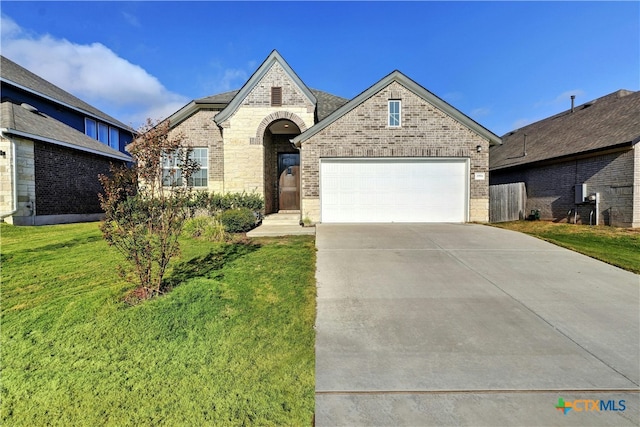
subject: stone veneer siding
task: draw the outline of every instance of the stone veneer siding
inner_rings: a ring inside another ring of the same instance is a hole
[[[258,135],[258,130],[264,128],[264,120],[269,117],[274,117],[274,121],[282,118],[286,118],[294,122],[303,130],[310,127],[314,124],[314,116],[315,106],[305,95],[279,64],[275,63],[247,95],[237,110],[228,120],[221,124],[224,141],[224,192],[255,192],[265,196],[265,171],[264,164],[265,158],[264,151],[268,148],[260,143],[265,135]],[[271,107],[271,86],[282,87],[282,105]]]
[[[216,124],[213,119],[215,115],[219,113],[219,109],[201,109],[189,117],[171,130],[171,135],[176,135],[179,131],[184,136],[186,146],[208,148],[208,154],[209,158],[208,167],[208,184],[207,191],[224,192],[224,146],[222,133],[220,128]]]
[[[489,141],[479,135],[398,83],[394,82],[303,143],[301,150],[302,184],[302,216],[318,223],[321,219],[319,195],[319,167],[320,159],[326,157],[342,158],[409,157],[450,157],[470,159],[470,182],[469,221],[488,222],[488,161]],[[390,128],[388,124],[388,99],[401,99],[402,104],[401,128]],[[485,180],[474,180],[474,173],[485,173]],[[482,148],[481,154],[475,149],[479,144]]]
[[[600,193],[599,214],[599,224],[626,227],[640,227],[640,199],[638,195],[640,174],[638,164],[639,157],[637,148],[580,159],[537,166],[524,167],[517,170],[493,171],[491,177],[491,184],[501,184],[513,182],[525,182],[527,194],[527,212],[536,209],[540,210],[541,218],[546,220],[561,221],[573,220],[573,211],[569,216],[569,211],[575,208],[575,184],[587,183],[588,194]],[[596,206],[587,204],[577,207],[577,218],[579,223],[588,224],[590,212]]]
[[[12,138],[16,145],[16,171],[18,179],[16,188],[18,195],[17,200],[16,213],[12,216],[5,218],[5,222],[16,225],[29,224],[29,220],[31,215],[31,210],[27,208],[28,204],[35,200],[35,175],[34,152],[34,142],[25,138]],[[10,140],[4,138],[0,138],[0,148],[7,153],[6,157],[0,158],[0,174],[2,178],[0,182],[0,206],[3,213],[8,213],[12,211],[13,197],[13,187],[12,152]]]

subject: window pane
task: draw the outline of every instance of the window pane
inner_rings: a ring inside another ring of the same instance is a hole
[[[108,126],[102,123],[98,123],[98,140],[103,143],[108,144],[109,142]]]
[[[117,128],[110,127],[109,130],[109,145],[113,148],[117,150],[119,150],[119,132]]]
[[[96,139],[97,137],[97,130],[96,123],[93,119],[85,118],[85,134],[90,137]]]
[[[208,148],[194,148],[191,154],[191,159],[198,163],[200,170],[192,175],[192,180],[191,184],[195,187],[206,187],[208,184]]]
[[[395,101],[389,101],[388,106],[389,104],[389,127],[396,127],[400,126],[400,110],[401,104],[399,100]]]

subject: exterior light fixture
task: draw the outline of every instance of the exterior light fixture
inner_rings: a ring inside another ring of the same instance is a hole
[[[478,145],[476,146],[476,150],[479,154],[482,150],[482,146],[481,145]]]

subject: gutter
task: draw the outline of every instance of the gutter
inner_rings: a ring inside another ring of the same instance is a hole
[[[46,137],[12,129],[2,128],[0,130],[4,136],[5,134],[9,135],[9,134],[33,140],[42,141],[72,149],[106,157],[114,158],[118,160],[130,162],[132,158],[113,149],[114,154],[92,148],[80,146],[51,138]]]
[[[12,189],[13,197],[12,210],[4,213],[0,213],[0,220],[5,218],[13,215],[17,212],[18,208],[18,202],[17,179],[17,165],[16,148],[16,144],[13,138],[9,137],[6,127],[0,130],[0,135],[10,141],[11,145],[12,167],[13,180],[12,178]]]

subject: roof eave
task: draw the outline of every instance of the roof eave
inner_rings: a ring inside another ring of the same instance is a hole
[[[338,119],[364,102],[376,94],[394,81],[398,82],[414,93],[427,101],[454,118],[489,141],[491,145],[502,145],[501,138],[482,126],[423,87],[397,70],[391,73],[370,87],[336,110],[323,120],[291,140],[296,146],[300,146],[303,142],[327,127]]]
[[[80,146],[63,141],[34,134],[9,128],[1,128],[0,131],[4,134],[50,143],[61,146],[106,157],[108,157],[123,161],[130,162],[134,160],[128,155],[113,150],[113,153],[109,153],[85,147]]]
[[[640,136],[630,141],[610,145],[580,152],[545,158],[535,159],[530,161],[490,167],[489,168],[490,171],[501,171],[513,168],[526,167],[530,167],[539,164],[562,162],[577,159],[585,158],[609,153],[624,150],[632,147],[640,141]]]

